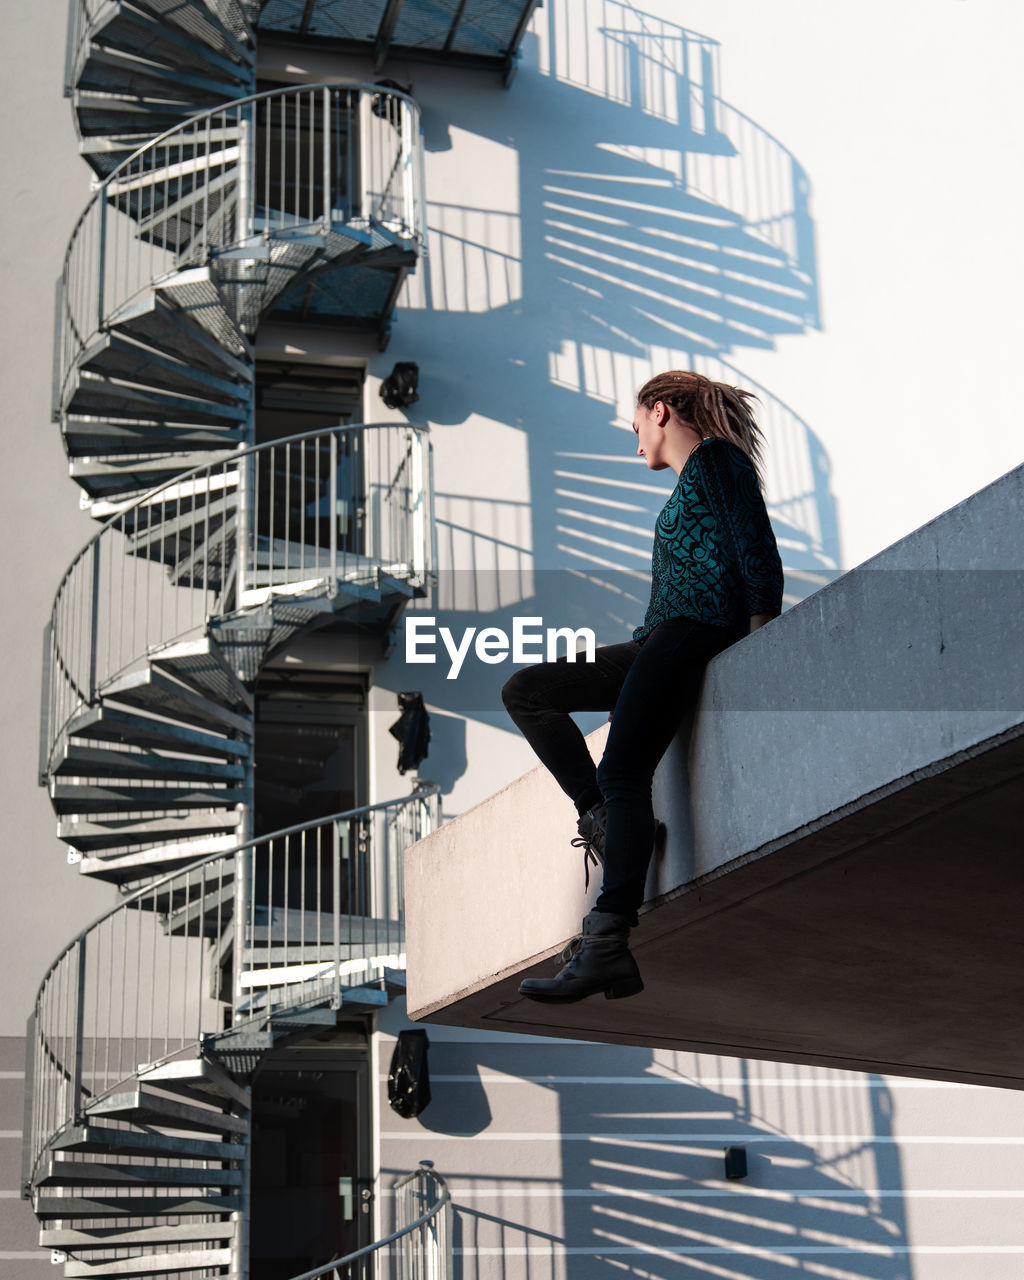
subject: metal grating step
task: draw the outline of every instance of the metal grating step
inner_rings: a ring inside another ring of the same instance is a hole
[[[221,789],[196,787],[175,789],[164,787],[139,788],[107,786],[91,783],[74,784],[51,782],[50,795],[54,809],[60,815],[103,813],[132,810],[142,813],[176,808],[197,809],[212,807],[233,807],[247,802],[250,793],[243,789]]]
[[[36,1217],[43,1221],[53,1220],[155,1217],[229,1213],[236,1212],[241,1208],[241,1199],[238,1195],[212,1192],[208,1195],[175,1195],[115,1194],[84,1197],[79,1195],[61,1196],[37,1192],[33,1196],[33,1207]]]
[[[251,737],[252,728],[250,719],[225,708],[215,701],[185,686],[154,667],[148,667],[109,682],[101,691],[104,701],[136,707],[174,718],[188,725],[193,723],[222,730],[232,730],[247,738]]]
[[[81,1261],[66,1261],[64,1271],[65,1280],[78,1280],[83,1277],[118,1277],[122,1280],[130,1280],[134,1277],[149,1277],[160,1274],[229,1266],[232,1261],[232,1249],[195,1249],[187,1252],[171,1253],[156,1253],[126,1258],[115,1261],[93,1263]]]
[[[91,1100],[86,1107],[86,1117],[100,1116],[123,1119],[138,1125],[156,1124],[174,1128],[226,1134],[247,1134],[249,1120],[209,1108],[191,1105],[139,1085],[135,1088]]]
[[[57,1151],[114,1155],[128,1155],[161,1157],[176,1156],[183,1159],[238,1161],[244,1159],[247,1148],[243,1144],[213,1141],[155,1132],[144,1132],[92,1124],[78,1125],[66,1131],[53,1141],[50,1149]]]
[[[189,365],[238,380],[240,384],[249,385],[252,379],[251,355],[236,334],[230,346],[226,347],[211,336],[204,325],[174,301],[176,284],[157,286],[119,313],[118,331],[154,348],[167,347]],[[217,302],[214,289],[211,304]],[[180,275],[172,279],[180,283]]]
[[[165,874],[188,866],[204,856],[219,852],[228,852],[236,846],[240,838],[237,828],[233,827],[229,835],[196,840],[175,845],[150,846],[130,852],[99,856],[83,856],[78,863],[80,874],[120,885],[126,885],[146,879],[155,873]]]
[[[128,333],[109,331],[102,335],[83,352],[79,362],[82,368],[99,375],[141,381],[150,386],[202,396],[247,408],[250,397],[249,381],[226,377],[212,371],[191,365],[186,361]]]
[[[225,1240],[232,1239],[236,1230],[235,1224],[228,1222],[201,1222],[145,1227],[108,1227],[83,1230],[52,1228],[42,1230],[39,1235],[39,1246],[60,1250],[105,1249],[119,1249],[142,1245]]]
[[[69,722],[67,729],[69,735],[98,740],[129,743],[148,748],[164,748],[199,755],[227,758],[246,758],[249,751],[248,739],[252,728],[248,725],[245,740],[194,728],[186,724],[174,723],[103,704],[82,713]]]
[[[114,415],[66,414],[63,421],[64,442],[69,458],[90,457],[115,458],[120,454],[140,455],[150,451],[165,454],[170,451],[229,450],[244,440],[244,429],[192,425],[143,417],[131,419],[119,418]]]
[[[187,641],[151,651],[149,660],[154,666],[167,671],[178,679],[225,706],[241,707],[251,714],[253,707],[252,695],[229,665],[219,646],[208,637],[199,640]]]
[[[172,757],[149,750],[122,750],[117,747],[86,746],[72,740],[65,745],[56,765],[51,765],[51,775],[61,777],[146,779],[167,781],[171,783],[186,781],[241,782],[247,773],[242,765]]]
[[[232,1101],[243,1110],[250,1110],[251,1097],[248,1089],[239,1083],[219,1064],[206,1057],[195,1059],[179,1059],[150,1068],[140,1068],[139,1077],[141,1084],[153,1083],[165,1091],[187,1090],[189,1097],[202,1092],[212,1098],[221,1097]]]
[[[212,1187],[241,1188],[243,1175],[240,1169],[216,1169],[167,1165],[103,1163],[88,1160],[54,1156],[44,1162],[40,1175],[35,1178],[35,1185],[42,1187],[54,1186],[107,1187]]]
[[[131,382],[128,377],[94,371],[85,366],[79,369],[77,378],[73,380],[64,407],[69,412],[98,416],[109,412],[121,419],[139,416],[189,425],[221,426],[230,429],[245,425],[248,419],[248,400],[234,395],[231,399],[217,400],[198,394],[191,395],[169,389],[156,382]]]

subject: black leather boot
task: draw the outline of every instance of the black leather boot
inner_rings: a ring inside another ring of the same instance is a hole
[[[598,803],[584,813],[578,820],[577,828],[579,835],[571,840],[572,845],[583,849],[585,876],[585,889],[589,887],[590,863],[603,866],[605,851],[605,839],[607,820],[606,807],[604,803]]]
[[[628,948],[630,925],[626,917],[592,910],[583,920],[582,935],[572,940],[562,952],[562,970],[555,979],[526,979],[520,984],[519,994],[537,1001],[551,1003],[572,1003],[601,992],[609,999],[625,998],[643,991],[643,983],[635,960]]]

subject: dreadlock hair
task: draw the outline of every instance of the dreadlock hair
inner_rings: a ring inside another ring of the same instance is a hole
[[[702,439],[718,437],[728,440],[744,451],[754,465],[759,481],[763,486],[762,463],[763,435],[747,402],[758,399],[753,393],[724,383],[716,382],[692,371],[672,370],[654,376],[643,385],[637,394],[637,404],[651,410],[658,400],[666,404],[695,429]]]

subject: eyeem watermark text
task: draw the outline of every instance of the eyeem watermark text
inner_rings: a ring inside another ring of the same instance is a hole
[[[590,628],[543,628],[543,617],[512,617],[512,637],[500,627],[466,627],[457,643],[453,631],[443,626],[437,629],[435,616],[406,615],[405,658],[407,663],[435,664],[437,660],[436,644],[439,636],[448,655],[450,664],[446,679],[456,680],[471,647],[478,661],[488,664],[498,664],[510,658],[515,663],[530,663],[556,660],[559,655],[559,643],[564,640],[566,658],[570,663],[578,660],[577,645],[583,644],[583,661],[595,661],[596,635]]]

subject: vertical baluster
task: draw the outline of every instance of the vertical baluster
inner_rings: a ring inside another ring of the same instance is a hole
[[[341,834],[340,823],[333,823],[332,853],[332,937],[334,968],[333,981],[333,1002],[335,1008],[340,1008],[341,996],[341,886],[340,878],[341,862]]]
[[[284,447],[284,472],[283,479],[284,501],[284,527],[282,577],[282,581],[286,583],[291,580],[291,510],[293,501],[292,478],[292,445],[287,443]]]
[[[143,905],[140,901],[136,910],[136,953],[134,969],[135,1001],[131,1026],[132,1032],[133,1051],[137,1061],[149,1060],[149,1054],[142,1058],[139,1054],[141,1029],[140,1010],[140,1004],[143,985],[142,973],[143,969]],[[148,1003],[152,1004],[152,996]]]
[[[300,471],[298,488],[299,516],[300,527],[299,532],[299,546],[300,562],[298,576],[300,580],[306,580],[306,546],[307,542],[306,521],[307,498],[306,477],[306,462],[307,452],[311,442],[302,439],[298,444],[300,459]],[[315,448],[315,439],[312,443]],[[312,576],[316,576],[316,570]]]
[[[276,446],[271,446],[269,453],[269,492],[268,499],[270,530],[270,535],[268,541],[268,569],[267,582],[272,587],[275,582],[275,547],[279,534],[277,509],[275,499],[276,475]]]
[[[322,143],[322,157],[323,175],[322,179],[323,201],[322,223],[325,234],[330,230],[332,223],[332,212],[334,204],[333,185],[332,149],[334,130],[334,111],[333,107],[335,91],[326,86],[322,91],[323,136]]]
[[[329,438],[329,485],[328,504],[330,571],[331,590],[335,590],[338,580],[338,503],[337,482],[338,460],[338,431],[331,431]]]

